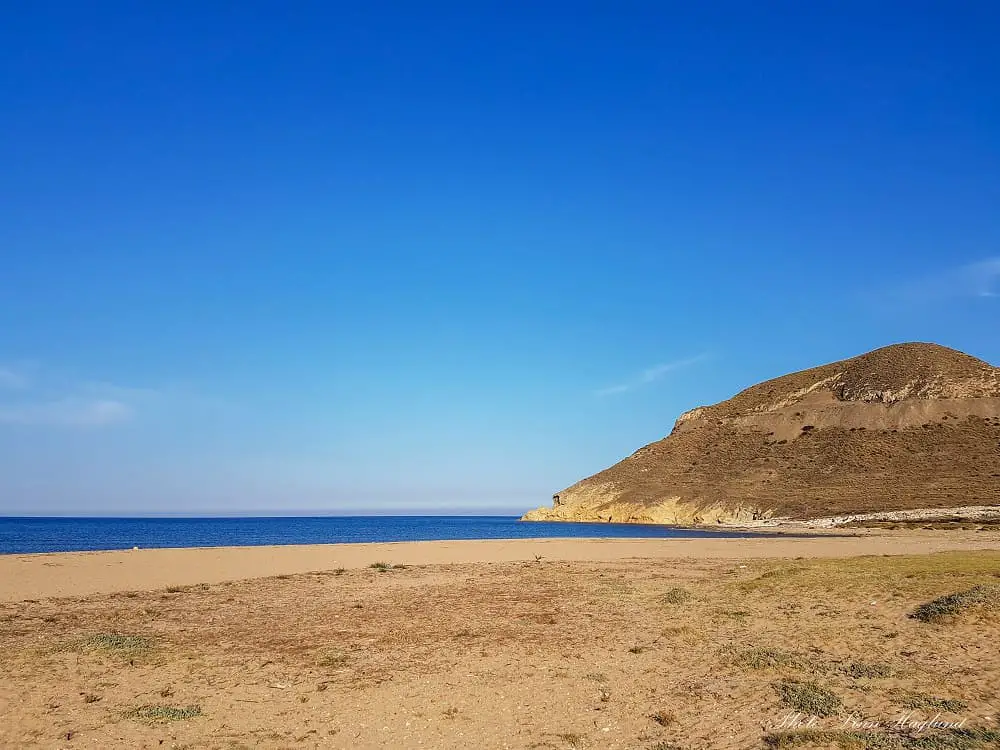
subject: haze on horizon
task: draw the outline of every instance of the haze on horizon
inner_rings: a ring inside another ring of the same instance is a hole
[[[1000,50],[995,43],[1000,7],[989,3],[861,4],[638,3],[568,10],[564,4],[387,3],[349,8],[324,3],[142,4],[30,3],[6,9],[0,38],[0,514],[520,512],[547,502],[551,494],[667,433],[680,412],[727,398],[752,383],[901,341],[933,341],[1000,364]]]

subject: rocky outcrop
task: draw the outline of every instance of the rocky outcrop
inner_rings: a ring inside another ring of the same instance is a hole
[[[666,499],[653,505],[643,505],[635,503],[621,503],[610,500],[597,506],[585,506],[577,505],[548,508],[543,507],[529,511],[523,515],[521,521],[562,521],[655,524],[690,526],[717,524],[738,525],[752,525],[769,517],[768,513],[755,508],[731,508],[720,505],[697,507],[683,502],[680,497]]]
[[[681,415],[667,438],[643,447],[621,462],[556,494],[551,507],[525,513],[524,520],[600,521],[689,525],[756,522],[777,518],[805,519],[913,509],[1000,505],[1000,369],[962,353],[932,344],[901,344],[758,384],[717,405],[696,408]]]

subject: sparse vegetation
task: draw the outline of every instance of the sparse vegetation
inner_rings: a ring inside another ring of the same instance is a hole
[[[393,566],[390,563],[382,561],[372,563],[369,567],[376,570],[380,572],[387,572],[392,569]]]
[[[884,590],[886,578],[897,580],[896,591],[918,602],[928,594],[950,585],[958,588],[983,585],[983,580],[998,571],[996,555],[974,555],[950,552],[930,555],[870,556],[847,559],[826,559],[795,563],[795,575],[759,575],[748,580],[733,579],[729,584],[735,593],[762,596],[781,594],[793,597],[806,590],[816,594],[829,594],[825,606],[836,603],[835,597],[840,595],[846,585],[875,594]],[[793,566],[784,566],[772,569],[789,571]]]
[[[949,622],[955,617],[973,608],[995,609],[1000,608],[1000,586],[990,585],[977,585],[969,589],[943,596],[919,606],[911,613],[910,617],[926,623],[940,623]]]
[[[916,605],[947,593],[1000,582],[1000,554],[990,551],[884,557],[877,542],[872,556],[840,559],[708,560],[686,567],[672,559],[644,559],[572,565],[551,561],[544,576],[530,560],[424,569],[379,576],[363,562],[338,584],[323,574],[296,574],[286,585],[270,579],[214,585],[208,594],[174,595],[162,604],[163,586],[130,598],[111,594],[0,606],[0,669],[17,681],[22,674],[33,712],[17,715],[0,745],[30,746],[76,731],[75,745],[110,746],[120,731],[154,748],[159,738],[182,745],[198,734],[228,747],[321,745],[330,728],[294,725],[346,705],[365,727],[355,742],[397,746],[418,735],[411,717],[476,744],[490,743],[495,695],[501,710],[520,704],[524,747],[570,748],[555,732],[580,732],[579,748],[621,746],[686,750],[714,746],[710,727],[722,727],[719,744],[744,750],[766,746],[822,750],[1000,750],[980,735],[960,735],[929,727],[908,737],[893,722],[909,713],[915,725],[940,713],[943,721],[993,727],[997,658],[990,623],[966,615],[944,629],[905,618]],[[784,716],[835,711],[812,726],[829,734],[775,731]],[[675,585],[691,593],[690,603],[663,604],[660,600]],[[881,727],[869,730],[843,721],[848,714],[879,720]],[[200,703],[204,716],[177,723],[187,705]],[[573,716],[536,710],[541,704],[573,707]],[[740,592],[739,583],[757,581],[753,591]],[[204,699],[225,690],[224,703]],[[130,657],[149,647],[130,670]],[[152,606],[159,608],[154,622],[145,612]],[[809,691],[809,679],[827,693]]]
[[[882,679],[890,677],[895,674],[895,670],[889,665],[881,663],[852,662],[841,667],[840,670],[843,674],[855,679],[867,678],[870,679]]]
[[[317,664],[322,667],[343,667],[348,663],[349,657],[344,653],[337,651],[326,651],[320,654],[317,660]]]
[[[795,654],[765,647],[755,647],[739,650],[732,646],[722,649],[722,657],[734,665],[745,670],[755,670],[802,667],[803,662],[802,658]]]
[[[169,585],[164,589],[168,593],[181,593],[193,591],[205,591],[209,590],[210,586],[204,583],[198,583],[200,584],[184,585]]]
[[[691,593],[686,589],[679,587],[675,587],[662,594],[661,601],[670,604],[678,604],[686,602],[692,597]]]
[[[650,715],[650,719],[661,726],[666,727],[676,722],[676,717],[672,712],[661,710]]]
[[[771,569],[763,572],[758,578],[764,580],[772,578],[789,576],[801,571],[801,567],[797,566],[793,566],[791,567],[784,567]]]
[[[981,728],[961,728],[930,734],[905,734],[893,731],[864,731],[804,729],[770,733],[764,737],[764,746],[770,750],[791,750],[795,748],[837,748],[841,750],[986,750],[1000,746],[1000,734],[997,730]]]
[[[85,649],[95,649],[128,654],[132,655],[149,650],[153,644],[152,640],[143,636],[115,633],[98,633],[83,640],[79,645]]]
[[[832,716],[839,712],[842,704],[841,700],[835,693],[813,681],[781,680],[773,685],[784,706],[811,716],[824,717]]]
[[[200,706],[195,705],[180,707],[165,705],[144,705],[125,712],[124,716],[131,719],[160,722],[175,721],[183,720],[201,716],[202,712]]]
[[[941,698],[922,693],[911,692],[902,695],[899,701],[900,705],[913,710],[938,710],[953,713],[961,712],[968,708],[968,704],[965,700]]]

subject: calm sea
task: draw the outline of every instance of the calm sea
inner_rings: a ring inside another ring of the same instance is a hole
[[[517,517],[497,516],[359,516],[351,517],[104,518],[42,518],[0,517],[0,553],[19,553],[125,549],[129,548],[235,546],[435,540],[538,538],[547,537],[747,537],[755,534],[736,532],[681,529],[662,526],[595,523],[573,523],[519,522]]]

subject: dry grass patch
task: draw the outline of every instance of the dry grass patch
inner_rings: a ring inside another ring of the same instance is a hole
[[[181,593],[197,591],[206,591],[210,590],[210,585],[203,583],[198,584],[184,585],[169,585],[164,588],[167,593]]]
[[[142,636],[110,632],[112,633],[100,633],[90,636],[74,644],[79,648],[85,650],[98,650],[118,653],[126,655],[135,655],[149,651],[153,646],[152,639]]]
[[[842,706],[841,700],[835,693],[813,681],[782,680],[772,685],[780,698],[783,705],[791,709],[811,716],[828,717],[837,714]]]
[[[679,604],[684,603],[691,599],[692,595],[688,590],[680,587],[675,587],[664,593],[661,597],[661,602],[668,604]]]
[[[885,679],[893,676],[897,673],[890,665],[876,662],[851,662],[840,667],[838,671],[854,679]]]
[[[754,647],[741,650],[731,645],[722,649],[721,654],[723,660],[743,670],[757,670],[786,668],[799,669],[806,666],[806,661],[800,655],[775,649],[760,647]]]
[[[1000,555],[992,552],[951,552],[926,555],[868,556],[797,561],[794,566],[762,563],[757,576],[749,580],[735,581],[730,584],[736,590],[754,595],[761,594],[797,595],[807,591],[818,594],[841,595],[847,590],[860,597],[885,592],[887,581],[893,581],[895,591],[904,596],[924,597],[943,587],[963,586],[968,587],[984,586],[984,579],[994,577],[1000,570]],[[997,588],[996,584],[986,584],[986,588]]]
[[[200,706],[195,705],[180,707],[165,705],[143,705],[124,712],[125,718],[133,719],[142,721],[159,722],[179,721],[197,717],[203,715]]]
[[[904,734],[893,732],[803,729],[771,733],[764,737],[764,746],[772,750],[791,750],[797,748],[836,748],[840,750],[986,750],[1000,747],[1000,731],[981,728],[961,728],[930,734]]]
[[[321,653],[317,660],[318,666],[325,667],[332,667],[337,668],[346,666],[349,660],[348,655],[338,651],[330,650]]]
[[[916,710],[943,711],[953,713],[964,711],[968,708],[968,704],[965,700],[942,698],[923,693],[910,692],[908,693],[897,693],[896,701],[903,707]]]
[[[956,617],[973,609],[994,610],[1000,609],[1000,586],[992,585],[977,585],[963,591],[951,593],[920,605],[910,614],[911,618],[927,623],[939,624],[953,621]]]

